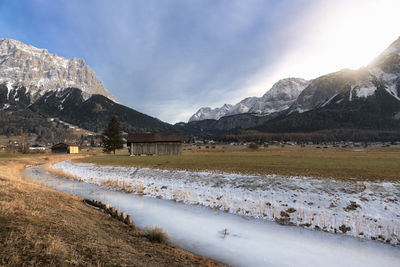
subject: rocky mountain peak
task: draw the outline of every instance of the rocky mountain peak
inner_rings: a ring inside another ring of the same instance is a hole
[[[213,109],[209,107],[204,107],[200,108],[197,112],[190,117],[189,122],[194,121],[198,121],[202,120],[211,119],[217,120],[226,114],[227,111],[231,109],[232,105],[228,104],[224,104],[222,107]]]
[[[96,76],[93,70],[87,65],[83,59],[77,58],[68,59],[61,57],[56,54],[48,52],[48,50],[34,47],[12,39],[4,38],[0,40],[0,83],[5,83],[10,90],[17,87],[25,87],[31,95],[33,100],[38,98],[47,92],[72,87],[82,90],[84,98],[87,98],[94,94],[100,94],[114,101],[117,101]]]

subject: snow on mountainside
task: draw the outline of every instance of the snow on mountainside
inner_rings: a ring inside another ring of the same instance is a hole
[[[15,88],[25,87],[34,101],[49,91],[55,91],[70,87],[81,89],[85,100],[94,94],[100,94],[116,102],[116,100],[96,76],[92,69],[81,59],[77,58],[67,59],[48,52],[46,49],[41,49],[10,39],[0,39],[0,84],[6,84],[9,91]]]
[[[400,100],[400,37],[382,53],[372,62],[368,66],[355,70],[350,70],[346,69],[338,72],[325,75],[313,80],[311,84],[301,93],[289,112],[300,112],[300,113],[322,107],[328,104],[334,99],[336,104],[345,101],[362,100],[375,95],[376,91],[380,87],[384,88],[393,98]]]
[[[287,109],[291,106],[302,91],[308,86],[310,82],[300,78],[286,78],[279,81],[273,85],[271,89],[266,92],[262,97],[250,97],[246,98],[235,105],[234,106],[225,104],[223,107],[214,109],[208,108],[202,108],[198,111],[190,118],[189,122],[194,121],[198,121],[206,119],[213,119],[217,120],[224,116],[248,113],[254,113],[262,115],[267,115],[275,112],[279,112]]]

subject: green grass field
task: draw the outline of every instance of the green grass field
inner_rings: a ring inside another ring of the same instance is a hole
[[[81,162],[92,163],[103,165],[130,166],[155,168],[164,169],[176,169],[196,171],[200,171],[204,170],[215,171],[234,172],[248,174],[267,174],[300,175],[328,178],[332,177],[340,179],[371,180],[387,180],[389,181],[400,180],[400,149],[371,149],[365,150],[343,149],[329,149],[325,150],[292,148],[285,148],[283,149],[274,148],[270,149],[263,149],[257,152],[251,152],[245,149],[234,151],[185,152],[180,156],[153,156],[131,157],[124,155],[109,155],[93,156],[77,160]]]

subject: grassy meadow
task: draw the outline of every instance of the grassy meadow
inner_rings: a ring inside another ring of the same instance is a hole
[[[288,146],[284,147],[272,146],[255,150],[242,146],[233,147],[227,146],[218,146],[214,149],[184,146],[182,156],[143,156],[129,157],[125,149],[116,155],[100,155],[77,159],[78,162],[92,163],[103,165],[128,166],[144,167],[164,169],[174,169],[196,171],[218,171],[248,174],[271,174],[292,175],[311,176],[325,178],[330,178],[362,180],[386,180],[391,181],[400,180],[400,146],[385,147],[351,148],[335,148],[331,147],[323,149],[312,146],[302,148],[298,146]]]

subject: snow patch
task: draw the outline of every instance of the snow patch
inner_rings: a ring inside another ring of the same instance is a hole
[[[366,98],[374,94],[376,90],[376,87],[372,86],[373,87],[362,87],[355,90],[356,94],[357,97],[362,98],[360,97]]]
[[[330,103],[338,94],[335,94],[330,98],[324,103],[323,103],[321,107],[323,107]]]
[[[388,86],[387,86],[386,90],[394,97],[398,100],[400,100],[400,96],[398,95],[397,88],[397,83],[393,83],[391,84]]]
[[[4,104],[4,107],[3,105],[2,110],[5,110],[10,107],[10,104]]]
[[[350,89],[349,96],[349,101],[352,101],[353,91],[355,87],[353,84]]]

